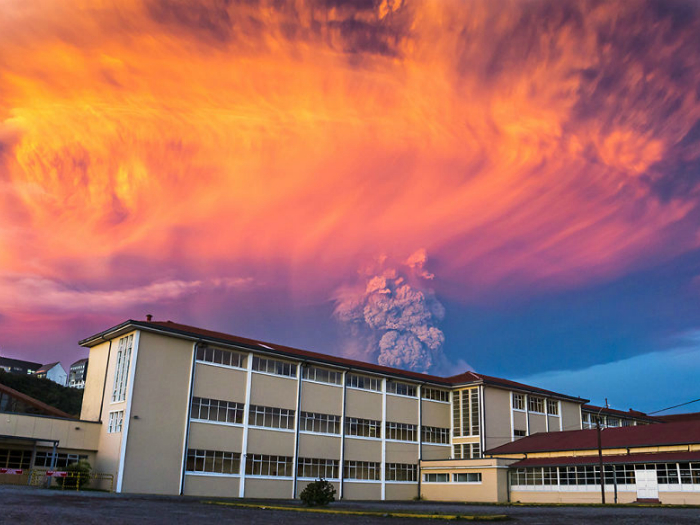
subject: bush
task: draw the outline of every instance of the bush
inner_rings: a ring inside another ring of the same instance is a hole
[[[333,485],[323,478],[319,478],[319,479],[309,484],[300,494],[300,498],[305,505],[310,506],[324,506],[331,502],[335,501],[335,495],[336,491]]]
[[[68,477],[62,479],[64,489],[76,488],[81,488],[90,481],[91,466],[89,462],[85,460],[81,460],[76,463],[73,463],[67,466],[65,470],[68,472]]]

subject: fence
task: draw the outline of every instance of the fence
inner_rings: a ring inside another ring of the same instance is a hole
[[[26,483],[31,486],[50,488],[53,487],[63,490],[73,490],[77,491],[86,489],[97,490],[105,490],[113,493],[114,485],[114,476],[111,474],[95,472],[88,474],[78,472],[49,470],[45,469],[32,469],[29,473],[29,477]]]

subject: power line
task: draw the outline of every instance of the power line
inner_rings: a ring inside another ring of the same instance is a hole
[[[683,403],[673,406],[656,411],[648,413],[648,415],[656,414],[662,412],[675,408],[687,405],[698,402],[700,401],[700,398],[694,400]]]

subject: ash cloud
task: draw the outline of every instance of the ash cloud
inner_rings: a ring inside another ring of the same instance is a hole
[[[360,273],[360,281],[356,286],[340,289],[336,295],[335,318],[346,328],[349,341],[347,351],[355,357],[374,360],[381,365],[423,372],[446,368],[447,362],[442,349],[446,338],[438,325],[445,315],[445,309],[428,284],[435,276],[426,269],[427,253],[422,248],[399,264],[391,264],[386,257],[381,257],[373,264]]]

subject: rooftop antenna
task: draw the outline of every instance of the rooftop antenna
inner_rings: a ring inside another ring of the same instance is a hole
[[[153,317],[151,314],[147,314],[146,316],[146,320],[147,322],[151,322]]]

